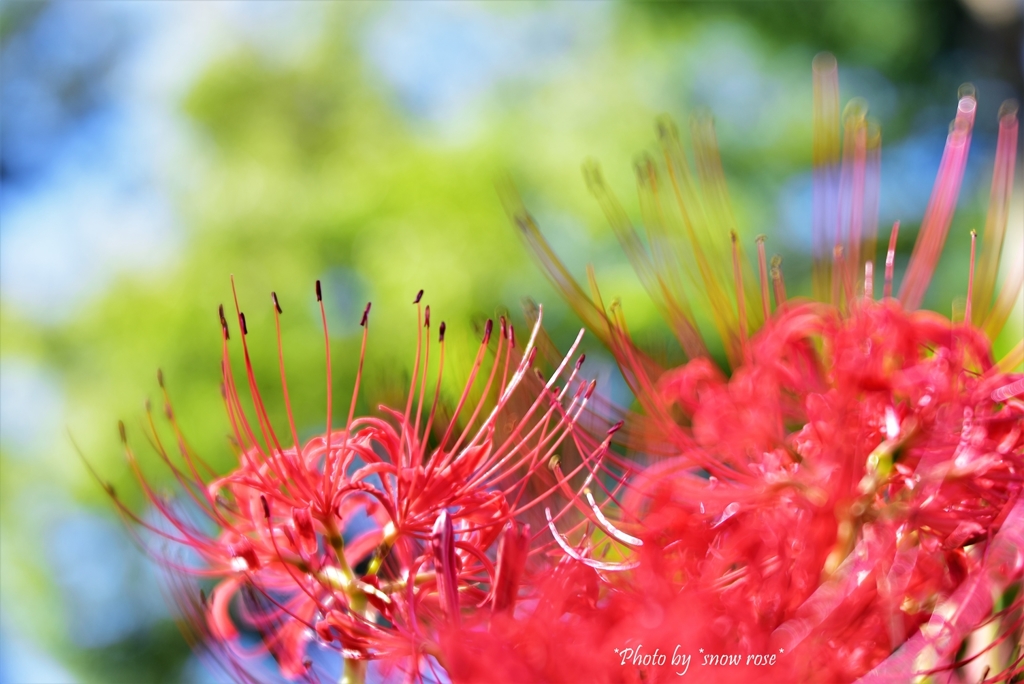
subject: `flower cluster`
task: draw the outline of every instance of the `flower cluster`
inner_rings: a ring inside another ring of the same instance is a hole
[[[445,330],[442,322],[432,397],[430,311],[419,307],[419,340],[405,410],[382,407],[380,417],[355,416],[359,375],[344,426],[333,429],[329,345],[327,426],[322,436],[301,443],[290,410],[278,329],[278,348],[290,439],[282,442],[261,399],[250,358],[245,317],[234,305],[246,373],[241,390],[231,371],[228,322],[222,309],[224,398],[238,453],[238,468],[212,480],[167,410],[182,457],[173,460],[153,429],[150,440],[189,497],[186,505],[168,503],[150,489],[125,438],[126,453],[161,522],[147,522],[119,504],[126,517],[195,553],[191,563],[164,556],[194,636],[241,680],[258,679],[239,656],[254,633],[288,679],[319,680],[325,649],[341,653],[341,682],[365,681],[368,661],[380,661],[382,675],[452,682],[675,682],[699,647],[701,681],[907,682],[939,673],[956,681],[1016,681],[1024,672],[1024,374],[1024,342],[996,361],[989,340],[1004,326],[1024,280],[1021,268],[996,285],[1017,156],[1016,106],[1001,108],[989,214],[979,243],[973,232],[966,303],[951,319],[919,308],[951,227],[977,108],[973,88],[962,89],[934,189],[899,290],[894,291],[897,223],[876,268],[880,133],[857,101],[840,117],[837,64],[827,55],[815,59],[813,300],[788,297],[779,258],[768,260],[763,237],[748,261],[737,234],[711,121],[694,119],[692,165],[671,122],[659,123],[662,160],[644,159],[636,167],[645,235],[632,222],[593,164],[584,173],[628,257],[680,343],[688,362],[667,368],[631,340],[620,305],[605,306],[591,272],[587,292],[563,266],[513,191],[506,197],[513,219],[556,285],[595,336],[613,353],[637,401],[636,411],[612,407],[581,374],[580,335],[566,355],[558,355],[535,314],[529,341],[520,351],[512,324],[501,318],[495,345],[489,320],[464,392],[447,421],[438,410]],[[715,326],[725,363],[718,363],[700,327]],[[192,589],[188,575],[215,582],[209,596]],[[554,371],[541,375],[538,348]]]
[[[273,293],[281,378],[292,444],[284,446],[261,399],[249,354],[245,315],[234,304],[246,372],[241,389],[231,369],[229,324],[221,307],[223,392],[239,466],[226,475],[207,481],[201,458],[188,447],[168,402],[167,414],[180,447],[181,463],[172,460],[151,420],[150,440],[189,498],[187,507],[168,503],[149,487],[121,426],[128,459],[159,518],[158,525],[139,517],[117,501],[122,513],[153,535],[193,551],[199,562],[187,564],[156,548],[153,553],[171,570],[177,600],[190,621],[188,629],[238,680],[259,681],[247,661],[236,613],[246,631],[258,635],[286,678],[321,679],[313,651],[331,649],[343,655],[342,682],[364,681],[367,660],[416,675],[439,669],[441,635],[464,620],[513,611],[531,558],[548,556],[555,544],[542,544],[530,527],[554,530],[556,520],[572,529],[584,515],[603,518],[600,506],[586,487],[602,471],[611,436],[597,442],[576,424],[595,388],[579,378],[582,354],[571,367],[572,350],[544,383],[534,369],[539,319],[524,350],[517,349],[514,326],[500,318],[496,348],[492,349],[493,322],[488,321],[468,382],[451,418],[439,425],[438,410],[444,354],[445,323],[439,324],[437,373],[429,410],[424,412],[430,363],[430,307],[420,308],[421,292],[415,297],[421,323],[412,383],[404,413],[382,406],[384,417],[355,417],[363,356],[345,426],[332,429],[330,379],[326,432],[303,443],[299,440],[289,402],[280,339],[280,303]],[[192,587],[188,575],[215,581],[210,595]],[[579,456],[571,469],[564,471],[555,454],[568,451]],[[316,290],[323,318],[328,370],[330,349],[319,281]],[[362,317],[365,355],[370,305]],[[537,525],[539,509],[544,510],[547,526]],[[244,408],[242,394],[248,393],[253,410]]]
[[[847,316],[819,303],[785,306],[749,344],[748,359],[728,378],[703,358],[662,374],[658,387],[664,406],[679,406],[691,425],[679,429],[678,456],[659,459],[634,477],[621,505],[640,541],[628,579],[608,580],[589,605],[576,602],[574,585],[554,586],[544,596],[550,602],[565,600],[554,616],[539,611],[493,635],[474,634],[456,647],[466,680],[495,681],[493,671],[473,671],[482,662],[512,662],[502,681],[570,681],[576,668],[599,666],[590,681],[672,681],[676,673],[656,668],[626,672],[611,657],[595,658],[629,642],[663,646],[688,642],[717,653],[785,653],[773,670],[702,674],[701,681],[852,681],[879,665],[874,681],[910,682],[914,674],[960,665],[956,655],[966,636],[987,622],[998,635],[967,657],[977,657],[1021,637],[1021,599],[1011,591],[1024,572],[1024,504],[1020,498],[1024,465],[1024,404],[1007,396],[1022,391],[1022,378],[999,373],[976,335],[951,333],[949,323],[929,313],[907,314],[895,301],[863,301]],[[529,655],[531,634],[546,634],[551,623],[572,619],[573,645],[558,641],[539,657]],[[580,568],[594,586],[603,582],[600,572]],[[523,644],[518,660],[504,657],[511,644]],[[1010,672],[1022,670],[1019,651]],[[900,646],[898,662],[885,659]],[[1006,666],[1006,648],[995,659]]]
[[[881,299],[875,300],[879,133],[860,104],[851,102],[840,125],[836,62],[826,54],[815,60],[815,300],[788,299],[779,260],[767,260],[764,238],[758,238],[756,267],[747,264],[735,231],[712,127],[700,118],[691,126],[694,166],[689,163],[671,123],[659,124],[663,164],[645,158],[636,166],[646,244],[593,164],[583,171],[624,249],[690,360],[681,367],[663,368],[631,342],[620,306],[605,309],[591,273],[589,296],[564,268],[514,194],[509,196],[510,213],[557,287],[614,354],[641,407],[627,419],[623,442],[646,468],[630,476],[618,513],[638,541],[627,574],[601,582],[600,600],[585,609],[564,603],[557,620],[573,622],[574,644],[558,643],[539,656],[525,645],[504,681],[569,681],[571,671],[594,666],[591,681],[672,681],[680,674],[650,661],[591,657],[646,646],[699,645],[713,653],[780,655],[772,670],[702,670],[701,681],[905,682],[944,670],[974,681],[1008,681],[1024,672],[1022,579],[1024,568],[1024,376],[1010,372],[1024,357],[1022,344],[997,364],[987,335],[1001,329],[1020,290],[1022,272],[1011,273],[997,295],[994,281],[1006,225],[1017,147],[1016,106],[1007,102],[1001,113],[989,214],[975,278],[976,237],[973,233],[966,306],[955,320],[918,309],[948,233],[966,161],[976,106],[972,87],[962,89],[933,194],[898,295],[893,297],[897,225],[893,225],[881,275]],[[530,644],[530,633],[545,631],[545,608],[498,633],[461,641],[459,663],[467,680],[493,681],[493,674],[473,670],[475,660],[507,661],[508,643]],[[731,370],[728,376],[712,361],[691,303],[696,296],[712,312]],[[547,606],[573,594],[553,584]]]

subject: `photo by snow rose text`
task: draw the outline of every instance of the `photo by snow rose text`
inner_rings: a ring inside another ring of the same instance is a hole
[[[778,658],[784,654],[784,649],[778,649],[778,653],[761,654],[715,653],[705,653],[705,648],[699,648],[696,661],[691,653],[682,651],[682,645],[676,644],[671,654],[659,647],[649,650],[640,644],[613,649],[622,666],[630,665],[638,667],[675,667],[675,674],[679,676],[686,675],[692,663],[696,667],[770,667],[775,665]]]

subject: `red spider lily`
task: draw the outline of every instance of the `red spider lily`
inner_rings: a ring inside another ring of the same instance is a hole
[[[589,294],[568,274],[519,202],[512,197],[512,216],[552,278],[587,325],[612,350],[643,411],[626,420],[624,443],[650,464],[628,480],[616,507],[635,549],[628,557],[579,553],[567,544],[561,574],[542,584],[532,605],[482,630],[459,630],[445,642],[445,658],[455,681],[573,681],[575,672],[594,682],[675,681],[680,667],[641,654],[674,652],[772,657],[771,667],[695,664],[701,681],[907,682],[940,672],[951,681],[1010,681],[1024,673],[1024,597],[1024,376],[1009,371],[1024,360],[1023,342],[998,364],[992,357],[989,337],[1002,328],[1020,291],[1024,271],[1012,272],[996,296],[995,275],[1001,252],[1016,157],[1016,107],[1003,105],[990,203],[977,276],[973,233],[969,288],[962,320],[918,310],[950,227],[967,156],[976,106],[973,89],[962,90],[933,192],[898,297],[892,297],[896,225],[886,255],[882,300],[873,299],[880,134],[858,106],[847,107],[841,134],[836,64],[829,55],[815,60],[815,301],[788,300],[778,260],[769,263],[759,238],[756,272],[740,250],[712,127],[703,119],[693,123],[694,173],[670,124],[659,125],[664,171],[651,159],[637,166],[646,245],[594,166],[584,173],[631,261],[691,360],[680,368],[663,369],[631,341],[620,308],[605,309],[591,273]],[[693,296],[703,297],[723,342],[731,370],[728,376],[711,360],[690,303]]]
[[[351,404],[343,428],[331,427],[330,349],[320,287],[317,283],[327,354],[327,427],[323,434],[301,444],[291,411],[280,334],[281,307],[273,294],[282,387],[292,444],[282,442],[263,403],[250,360],[245,316],[235,304],[251,410],[246,411],[229,357],[229,324],[221,307],[223,394],[239,462],[235,471],[210,480],[206,466],[186,443],[169,403],[167,411],[182,459],[173,461],[150,418],[150,442],[189,498],[188,506],[172,505],[152,491],[120,426],[128,460],[161,522],[148,523],[117,501],[123,514],[148,532],[190,550],[198,562],[186,563],[167,553],[153,552],[172,572],[172,587],[195,642],[222,658],[231,675],[246,682],[259,679],[239,656],[245,655],[240,630],[255,631],[286,677],[319,680],[311,653],[314,645],[339,651],[344,659],[342,682],[363,681],[370,659],[420,678],[443,662],[439,637],[464,620],[477,625],[479,617],[513,610],[530,564],[543,571],[554,544],[542,544],[528,526],[540,509],[577,525],[584,516],[603,516],[587,485],[604,471],[610,437],[596,440],[576,425],[595,387],[578,376],[583,357],[570,367],[576,344],[544,383],[533,369],[539,321],[523,351],[516,349],[514,328],[502,318],[493,360],[470,416],[457,427],[488,356],[493,327],[489,320],[467,384],[449,422],[440,426],[437,412],[444,355],[445,323],[439,325],[437,374],[430,409],[424,413],[431,353],[429,308],[415,300],[421,324],[411,386],[403,413],[381,406],[384,417],[354,416],[368,334],[369,304],[362,317],[363,341]],[[191,588],[188,575],[215,581],[209,596]],[[577,464],[565,473],[557,461],[559,450],[578,454]]]

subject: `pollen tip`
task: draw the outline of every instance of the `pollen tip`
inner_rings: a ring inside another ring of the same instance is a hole
[[[609,429],[607,434],[610,436],[614,434],[622,428],[625,422],[620,420],[612,426]]]
[[[372,303],[368,302],[365,308],[360,322],[360,326],[365,327],[367,323],[370,310]]]
[[[271,292],[272,301],[276,310],[278,314],[282,314],[283,312],[278,299],[276,292]]]
[[[671,124],[665,115],[657,117],[656,122],[656,132],[659,140],[664,140],[670,135],[671,127],[670,129]]]
[[[584,353],[580,355],[580,356],[577,360],[575,366],[576,369],[579,370],[583,364],[586,358],[586,354]]]
[[[760,234],[755,238],[755,242],[758,244],[764,244],[766,240],[766,235],[762,234]]]
[[[731,231],[730,232],[730,236],[731,242],[735,245],[738,241],[738,236],[735,230]]]
[[[225,316],[223,304],[220,304],[218,308],[219,317],[222,328],[222,331],[226,340],[230,338],[228,326],[227,321]]]
[[[430,307],[428,304],[425,308],[424,319],[424,328],[430,328]]]
[[[596,388],[596,380],[592,380],[588,386],[585,394],[585,398],[588,399],[591,397]]]
[[[548,464],[548,468],[553,471],[559,467],[561,458],[559,454],[555,454],[550,457]]]
[[[488,318],[485,324],[485,328],[483,338],[483,344],[485,345],[489,342],[493,329],[493,320]]]
[[[442,321],[439,327],[439,342],[443,342],[444,340],[446,328],[446,322]]]
[[[599,164],[593,159],[586,159],[582,166],[582,170],[585,182],[591,193],[597,193],[603,191],[604,187],[604,178]]]
[[[157,371],[157,375],[158,385],[162,388],[164,388],[164,378],[162,370],[158,368]]]
[[[260,500],[264,515],[265,518],[269,520],[270,518],[270,510],[268,501],[265,495],[261,494],[260,496]]]
[[[315,289],[317,302],[322,301],[322,294],[321,281],[318,279],[315,284]]]
[[[127,443],[125,426],[123,421],[118,420],[118,427],[120,439],[123,444]]]
[[[420,289],[414,299],[413,304],[416,304],[420,303],[424,293],[424,289]]]
[[[636,159],[634,165],[635,172],[638,184],[643,187],[650,186],[650,181],[654,171],[654,163],[649,154],[641,154]]]
[[[240,312],[239,315],[240,326],[242,335],[247,335],[247,328],[245,316],[244,312]]]

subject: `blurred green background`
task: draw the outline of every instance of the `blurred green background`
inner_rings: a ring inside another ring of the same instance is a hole
[[[324,361],[312,282],[322,279],[330,322],[337,394],[348,397],[358,350],[358,320],[366,300],[374,301],[362,411],[402,394],[416,344],[413,296],[422,287],[436,318],[449,322],[449,392],[458,387],[484,318],[508,310],[520,324],[523,297],[545,302],[547,326],[564,346],[580,325],[543,277],[505,217],[494,183],[511,173],[554,247],[578,277],[593,262],[606,297],[621,296],[632,330],[645,346],[671,356],[673,344],[580,178],[580,161],[594,156],[631,212],[637,214],[631,162],[654,144],[654,118],[666,112],[682,122],[698,106],[713,110],[734,203],[745,241],[765,232],[770,251],[781,253],[790,291],[809,291],[811,58],[830,49],[840,60],[842,97],[865,96],[884,131],[880,225],[902,219],[901,265],[926,205],[960,84],[970,79],[979,90],[979,110],[967,175],[943,264],[926,303],[945,313],[966,290],[968,230],[983,226],[995,140],[996,111],[1004,98],[1021,98],[1022,6],[1015,0],[956,2],[531,3],[4,3],[0,8],[2,199],[0,206],[0,683],[221,681],[187,649],[158,590],[158,571],[138,552],[76,454],[71,440],[132,505],[143,507],[117,443],[116,421],[123,418],[140,446],[144,399],[157,396],[155,370],[162,367],[179,418],[195,448],[220,470],[232,460],[219,390],[217,304],[230,301],[229,273],[235,276],[256,365],[274,415],[281,417],[269,291],[280,295],[292,399],[300,432],[313,435],[323,425]],[[590,343],[590,371],[620,403],[631,399],[609,361]],[[1021,260],[1022,199],[1019,169],[1012,221],[1018,232],[1005,258]],[[1019,307],[997,347],[1008,348],[1024,331]],[[142,448],[153,481],[169,486],[168,477]]]

